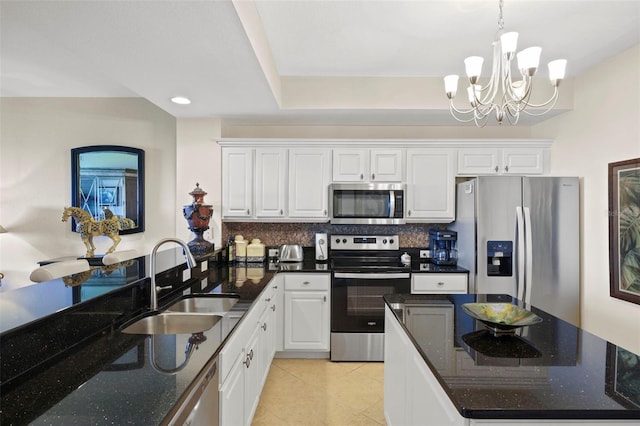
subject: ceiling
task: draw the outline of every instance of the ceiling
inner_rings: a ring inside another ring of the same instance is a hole
[[[485,56],[485,76],[489,69],[492,41],[497,29],[498,0],[287,0],[160,0],[60,1],[2,0],[0,7],[0,95],[4,97],[142,97],[176,117],[219,117],[234,123],[269,124],[416,124],[457,125],[449,114],[441,78],[448,73],[464,74],[463,58],[472,55]],[[505,30],[520,32],[519,49],[537,44],[543,48],[539,75],[546,76],[546,62],[562,57],[568,60],[567,77],[575,77],[610,57],[640,43],[640,0],[506,0],[504,7]],[[191,105],[175,105],[168,100],[178,94],[192,99]]]

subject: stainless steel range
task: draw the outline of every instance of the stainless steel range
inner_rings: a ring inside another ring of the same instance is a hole
[[[333,235],[329,238],[332,275],[331,304],[331,361],[382,361],[384,350],[384,294],[410,293],[411,266],[402,263],[400,258],[398,235],[375,236],[353,235]]]

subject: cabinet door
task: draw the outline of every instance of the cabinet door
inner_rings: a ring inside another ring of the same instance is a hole
[[[502,168],[501,172],[505,174],[529,175],[536,174],[544,174],[545,154],[545,150],[541,148],[504,148],[502,151]]]
[[[403,165],[404,153],[402,149],[372,149],[370,153],[370,171],[369,180],[379,182],[402,182],[404,169]]]
[[[222,151],[222,180],[223,184],[222,193],[222,217],[251,217],[252,213],[253,185],[253,149],[249,148],[229,148],[225,147]]]
[[[456,151],[451,149],[426,149],[416,148],[407,150],[407,189],[406,218],[408,222],[450,222],[455,220],[455,165]]]
[[[463,148],[458,151],[458,165],[457,172],[461,175],[487,175],[498,174],[500,171],[500,153],[498,149],[490,148]]]
[[[219,398],[220,410],[220,425],[244,425],[245,421],[244,414],[245,414],[244,401],[244,353],[237,361],[231,369],[227,378],[220,388]]]
[[[299,149],[290,149],[289,154],[289,217],[296,218],[319,218],[324,219],[328,218],[328,188],[331,168],[330,159],[330,153],[329,149],[301,148]]]
[[[258,333],[259,335],[259,345],[260,355],[257,366],[259,377],[259,388],[262,389],[266,380],[275,351],[275,338],[276,334],[275,323],[275,311],[271,308],[275,306],[275,302],[271,302],[271,304],[264,312],[260,320]]]
[[[256,165],[255,176],[255,203],[256,209],[255,216],[258,218],[268,218],[283,217],[286,215],[287,167],[287,149],[268,149],[256,148],[255,153],[255,161]]]
[[[369,153],[368,149],[341,149],[333,149],[333,169],[332,176],[334,182],[359,182],[368,181],[369,167]]]
[[[254,414],[258,404],[261,391],[261,381],[260,366],[264,364],[261,359],[261,352],[259,336],[260,329],[256,327],[247,345],[245,353],[244,370],[244,397],[245,401],[244,410],[244,425],[250,425]]]
[[[325,351],[329,350],[330,324],[329,313],[330,315],[328,292],[308,291],[285,291],[285,325],[284,350],[318,350]]]

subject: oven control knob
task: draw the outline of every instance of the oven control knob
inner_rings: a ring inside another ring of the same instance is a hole
[[[382,242],[385,246],[387,244],[387,240],[385,239],[383,239]]]
[[[390,244],[393,244],[394,242],[393,238],[392,240],[391,238],[389,241]]]
[[[341,240],[338,238],[335,240],[336,244],[339,244]]]
[[[341,241],[345,244],[347,243],[347,239],[346,238]]]

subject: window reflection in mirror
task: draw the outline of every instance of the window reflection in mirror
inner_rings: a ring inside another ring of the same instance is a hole
[[[131,229],[122,229],[119,234],[130,234],[144,231],[144,151],[136,148],[108,145],[103,146],[89,146],[72,149],[72,205],[81,208],[90,213],[96,221],[104,220],[107,209],[115,216],[132,219],[136,225]],[[71,226],[75,232],[75,220]]]

